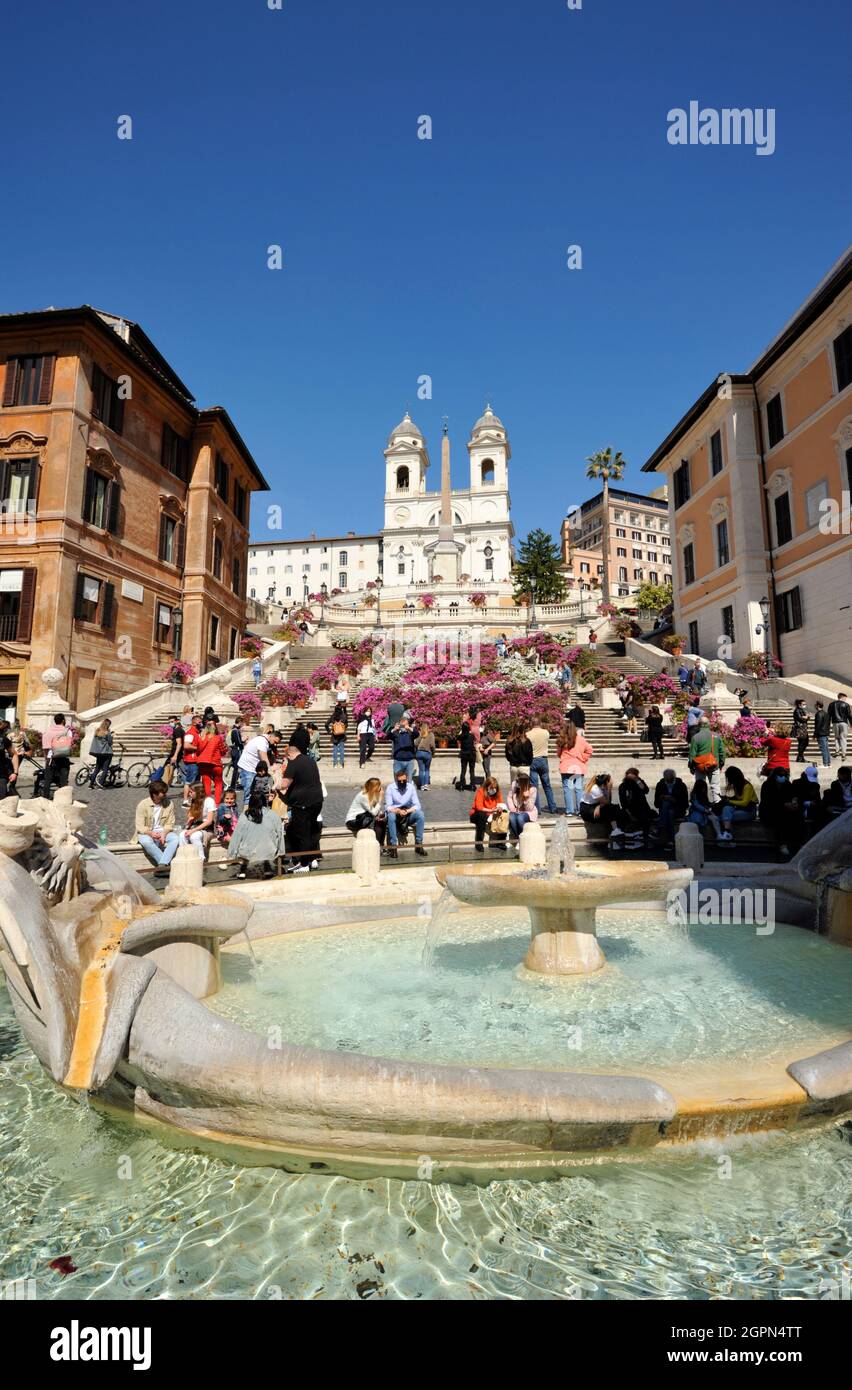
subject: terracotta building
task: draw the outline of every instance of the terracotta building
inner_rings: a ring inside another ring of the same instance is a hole
[[[250,496],[268,486],[225,409],[198,410],[187,387],[137,324],[84,307],[0,316],[0,496],[3,500],[0,534],[0,708],[23,714],[27,701],[40,693],[39,673],[52,666],[66,673],[64,697],[82,711],[151,683],[177,654],[202,673],[234,656],[244,626]]]
[[[672,579],[668,508],[664,487],[651,496],[610,487],[608,508],[609,566],[609,591],[611,596],[626,597],[635,592],[643,582],[663,584]],[[569,590],[574,592],[599,589],[604,570],[603,549],[604,506],[603,492],[599,492],[570,513],[563,521],[561,531],[562,561]]]
[[[823,672],[847,679],[852,672],[852,526],[849,519],[852,482],[852,248],[845,253],[746,374],[719,376],[698,398],[643,467],[670,479],[670,516],[675,562],[675,625],[693,653],[739,661],[752,650],[764,650],[760,599],[769,602],[772,650],[788,675]]]

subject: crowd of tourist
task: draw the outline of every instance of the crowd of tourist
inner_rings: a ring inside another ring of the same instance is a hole
[[[136,807],[135,838],[158,873],[166,874],[181,842],[191,846],[204,860],[214,839],[227,849],[227,859],[269,875],[280,860],[285,872],[308,873],[321,862],[322,808],[326,793],[318,768],[318,732],[315,725],[298,724],[285,743],[271,724],[261,733],[247,738],[244,720],[237,718],[228,733],[211,708],[200,714],[172,718],[170,743],[163,766],[150,782],[147,797]],[[178,767],[182,772],[184,825],[177,828],[175,806],[167,797]],[[238,788],[243,804],[238,808]]]

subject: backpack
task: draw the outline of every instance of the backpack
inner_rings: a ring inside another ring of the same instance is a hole
[[[332,733],[336,736],[344,735],[346,731],[346,725],[343,721],[337,720],[332,725]]]

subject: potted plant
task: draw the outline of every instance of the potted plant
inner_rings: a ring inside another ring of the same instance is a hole
[[[685,636],[681,634],[670,634],[662,639],[662,647],[672,655],[678,657],[682,654],[684,644],[687,640]]]
[[[173,659],[161,676],[162,680],[171,684],[184,686],[190,684],[196,676],[196,669],[192,663]]]
[[[481,608],[485,606],[487,602],[487,596],[485,592],[481,591],[475,591],[469,595],[469,603],[476,608]]]
[[[436,601],[435,595],[431,593],[426,593],[419,596],[417,601],[420,607],[426,611],[430,611],[435,607]]]
[[[309,681],[302,679],[282,680],[276,677],[268,679],[261,685],[258,693],[264,703],[273,707],[281,707],[304,708],[313,701],[316,694],[315,688]]]

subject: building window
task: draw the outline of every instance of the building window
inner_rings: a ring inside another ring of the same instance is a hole
[[[653,571],[649,571],[649,582],[654,585],[658,584],[659,580],[658,572]]]
[[[620,521],[624,519],[624,515],[623,511],[616,510],[613,512],[613,516],[616,521]]]
[[[40,405],[49,404],[51,400],[55,360],[55,356],[23,356],[8,358],[6,366],[3,401],[3,407]]]
[[[293,574],[293,565],[285,565],[284,570],[284,574]]]
[[[627,567],[621,566],[618,571],[618,578],[620,583],[626,584],[627,580]]]
[[[674,492],[674,504],[676,509],[682,506],[691,497],[691,488],[689,460],[682,460],[681,464],[675,471],[673,476]]]
[[[655,551],[649,551],[647,557],[650,562],[656,563],[658,559],[658,553]]]
[[[246,525],[247,509],[247,494],[245,489],[235,481],[233,489],[233,510],[237,519],[242,525]]]
[[[292,597],[292,589],[290,585],[285,588],[285,597]]]
[[[38,471],[38,461],[37,457],[13,458],[0,459],[0,505],[6,515],[14,515],[35,511]]]
[[[691,653],[698,654],[699,650],[699,638],[698,625],[697,621],[691,621],[688,625],[688,631],[689,649]]]
[[[661,536],[661,542],[663,547],[670,547],[671,543],[670,537],[666,536]]]
[[[642,532],[637,530],[631,530],[631,540],[636,541],[642,541]]]
[[[218,537],[214,537],[213,544],[213,575],[217,580],[221,580],[222,576],[223,554],[223,547],[222,542]]]
[[[398,576],[405,576],[406,567],[404,561],[398,561]]]
[[[721,614],[723,634],[729,639],[731,643],[735,643],[734,612],[733,607],[727,606],[722,608]]]
[[[847,471],[846,486],[848,491],[852,494],[852,448],[845,451],[845,459]]]
[[[729,548],[728,528],[727,519],[723,519],[716,525],[716,538],[717,558],[718,566],[721,567],[728,564],[730,559]]]
[[[338,587],[345,590],[348,586],[348,581],[347,572],[341,571],[338,577]]]
[[[396,488],[398,492],[405,492],[409,490],[409,470],[407,466],[400,466],[396,472]]]
[[[162,466],[185,483],[189,480],[189,440],[181,436],[168,425],[164,423],[163,430],[161,453],[161,460]]]
[[[683,553],[684,584],[688,585],[693,583],[695,579],[694,548],[691,542],[684,546]]]
[[[347,567],[348,563],[348,552],[345,550],[340,550],[338,558],[338,562],[341,567]]]
[[[118,384],[106,375],[96,364],[93,369],[93,383],[92,414],[106,427],[119,434],[123,431],[124,401],[118,394]]]
[[[800,590],[798,586],[776,596],[776,620],[779,631],[785,633],[800,629],[803,625],[803,616]]]
[[[258,570],[257,566],[252,566],[249,570],[250,576],[255,576],[258,574]]]
[[[215,457],[215,492],[227,505],[229,493],[229,469],[224,459],[221,454],[217,453]]]
[[[481,479],[482,485],[486,486],[493,485],[495,481],[495,466],[493,460],[487,459],[482,461],[481,470]]]
[[[0,641],[28,642],[31,638],[35,588],[37,570],[31,569],[3,569],[0,573]]]
[[[626,529],[622,527],[617,527],[615,533],[617,538],[626,538]]]
[[[590,567],[589,563],[585,562],[580,562],[580,574],[590,574]]]
[[[120,491],[118,482],[110,479],[93,468],[87,468],[85,479],[82,518],[88,524],[109,532],[114,535],[118,534]]]
[[[632,558],[638,560],[642,560],[642,552],[641,548],[632,548]]]
[[[174,648],[174,629],[173,624],[172,609],[168,604],[157,602],[156,607],[155,636],[155,644]]]
[[[274,565],[268,565],[267,568],[267,575],[274,575],[276,571]]]
[[[229,637],[229,660],[234,660],[237,653],[237,638],[238,634],[236,628],[231,627]]]
[[[493,556],[486,554],[485,559],[485,568],[486,572],[493,572],[494,567],[494,563]]]
[[[793,535],[790,499],[790,494],[787,491],[774,499],[776,539],[776,545],[781,546],[790,541]]]
[[[715,476],[721,472],[723,467],[722,446],[722,439],[720,431],[715,431],[710,440],[711,476]]]
[[[239,596],[242,590],[242,586],[241,581],[242,577],[241,572],[241,566],[239,558],[235,557],[232,560],[232,591]]]
[[[627,554],[627,550],[626,547],[617,547],[617,558],[626,558]]]
[[[780,394],[776,394],[767,403],[766,410],[768,441],[770,448],[774,447],[784,436],[783,417],[781,398]]]
[[[115,604],[113,584],[98,579],[78,571],[75,599],[74,616],[76,620],[99,625],[104,629],[109,630],[114,626],[114,616]]]
[[[834,351],[838,390],[841,391],[852,382],[852,325],[848,325],[834,341]]]
[[[158,552],[160,561],[182,568],[184,563],[184,524],[166,513],[161,513]]]
[[[218,615],[211,613],[210,620],[210,639],[209,650],[211,654],[218,655],[219,648],[220,622]]]
[[[253,599],[257,598],[256,597],[256,588],[252,587],[250,591],[250,597]]]

